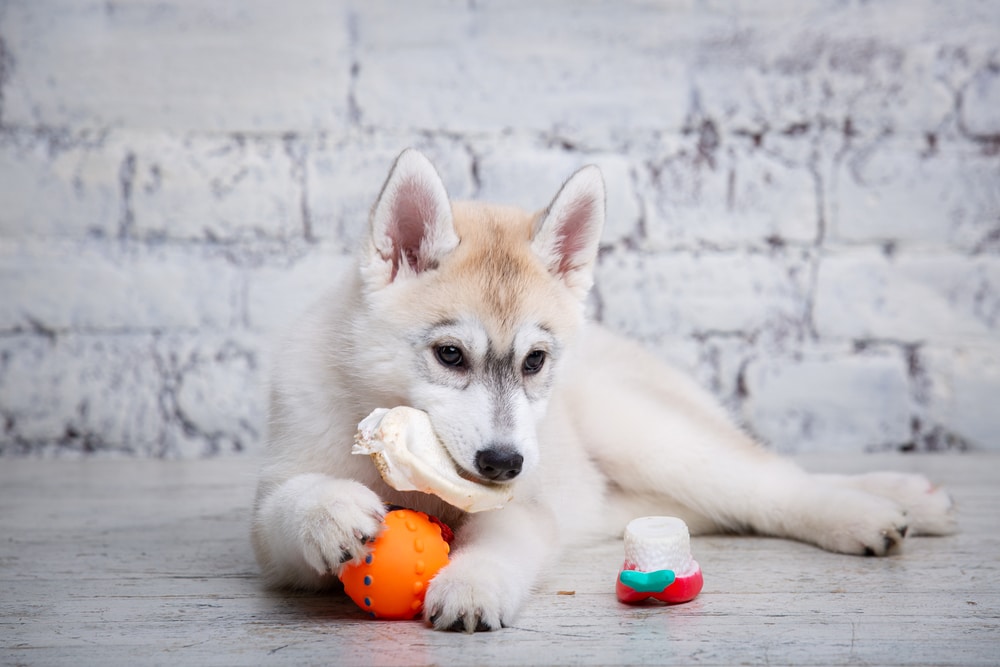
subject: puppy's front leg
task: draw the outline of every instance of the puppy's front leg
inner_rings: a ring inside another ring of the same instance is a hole
[[[368,542],[377,534],[385,511],[382,502],[374,492],[358,482],[316,473],[295,475],[259,496],[253,519],[253,542],[258,561],[269,584],[316,589],[329,583],[347,561],[361,558]]]
[[[424,617],[435,629],[470,632],[495,630],[510,624],[529,594],[543,564],[556,550],[557,533],[550,512],[536,506],[512,504],[501,510],[473,515],[457,534],[451,561],[431,582],[425,600]]]

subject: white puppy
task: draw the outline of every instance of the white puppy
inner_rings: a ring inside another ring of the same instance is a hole
[[[457,529],[452,562],[430,583],[424,616],[436,629],[493,630],[511,622],[555,548],[597,534],[615,535],[636,515],[667,514],[683,518],[694,532],[751,532],[797,539],[846,554],[883,555],[897,548],[907,534],[952,531],[951,500],[922,477],[889,472],[851,478],[811,475],[755,444],[702,388],[630,343],[584,320],[584,300],[590,286],[605,210],[605,188],[597,167],[585,167],[570,177],[547,208],[534,214],[513,208],[450,201],[436,171],[423,155],[411,150],[400,154],[372,210],[369,235],[360,252],[356,269],[306,315],[278,355],[273,383],[270,432],[252,521],[254,547],[266,579],[272,584],[316,588],[332,583],[344,562],[362,557],[388,502],[436,514]],[[457,472],[484,484],[508,484],[515,500],[499,510],[468,515],[428,494],[396,491],[384,483],[370,458],[350,454],[357,424],[376,407],[412,406],[427,413]]]

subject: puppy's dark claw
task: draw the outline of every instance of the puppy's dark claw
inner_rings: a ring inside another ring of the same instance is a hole
[[[442,615],[442,611],[434,611],[426,619],[432,627],[439,630],[444,630],[452,632],[459,632],[470,633],[477,632],[489,632],[495,630],[478,612],[475,616],[475,624],[468,622],[466,614],[460,614],[449,626],[439,626],[439,621]]]

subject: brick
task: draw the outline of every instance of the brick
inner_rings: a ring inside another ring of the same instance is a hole
[[[596,164],[600,168],[604,177],[607,196],[606,221],[602,242],[613,243],[634,234],[638,225],[640,214],[637,198],[630,174],[632,167],[626,158],[617,155],[533,149],[502,144],[484,154],[479,161],[479,176],[481,183],[479,198],[497,203],[515,205],[530,211],[540,210],[549,204],[565,181],[578,169],[587,164]]]
[[[263,0],[234,3],[108,3],[96,0],[48,0],[5,5],[2,37],[15,64],[4,90],[4,120],[7,124],[197,130],[285,132],[340,127],[348,115],[349,55],[344,11],[337,3],[313,2],[279,6]]]
[[[287,330],[306,309],[336,285],[347,272],[354,269],[354,255],[342,254],[334,246],[311,247],[307,254],[289,263],[265,265],[248,270],[247,281],[247,323],[252,329],[274,334],[280,334]]]
[[[962,92],[961,117],[964,129],[970,134],[983,137],[1000,137],[1000,115],[997,111],[1000,107],[1000,61],[995,60],[976,72]]]
[[[909,389],[906,362],[898,352],[890,353],[852,355],[843,350],[810,351],[799,357],[769,355],[750,361],[745,371],[745,387],[747,394],[742,406],[742,415],[756,434],[778,451],[787,453],[819,451],[856,452],[900,446],[909,440],[913,405]]]
[[[993,3],[945,4],[923,1],[908,4],[904,16],[896,3],[839,4],[833,3],[759,3],[739,7],[723,4],[716,11],[726,11],[732,22],[719,25],[698,25],[693,32],[697,41],[690,49],[696,62],[691,75],[698,111],[726,128],[779,133],[795,127],[842,127],[849,122],[852,135],[873,138],[888,132],[913,137],[942,130],[952,116],[955,90],[965,85],[969,72],[995,59],[996,25],[1000,18],[1000,9]],[[981,108],[986,114],[991,107],[984,103]]]
[[[647,342],[665,337],[712,333],[736,333],[749,336],[763,333],[768,337],[783,339],[802,335],[807,304],[805,259],[792,256],[772,256],[751,253],[699,254],[687,253],[635,254],[616,252],[603,257],[597,270],[597,283],[601,299],[603,320],[615,329],[629,332]]]
[[[826,114],[820,100],[819,114],[833,117],[841,128],[849,122],[853,138],[875,138],[889,133],[910,137],[919,137],[936,132],[945,124],[953,106],[953,93],[939,77],[938,49],[932,45],[913,44],[910,36],[894,30],[887,34],[873,26],[864,26],[862,34],[840,34],[831,46],[830,75],[819,85],[833,88],[833,99],[827,101]],[[882,7],[874,21],[888,20]],[[915,21],[915,29],[925,28],[925,21]],[[968,38],[959,32],[958,40]],[[927,18],[928,23],[941,17]],[[949,30],[942,22],[942,32]]]
[[[1000,158],[983,155],[980,151],[946,145],[928,154],[926,144],[902,141],[884,141],[867,147],[847,156],[840,164],[832,190],[830,236],[831,240],[857,242],[884,242],[922,244],[944,244],[966,250],[979,250],[991,247],[1000,231]]]
[[[173,335],[156,340],[155,352],[165,388],[161,401],[166,417],[160,455],[175,458],[196,458],[228,453],[252,451],[258,449],[266,434],[267,396],[267,370],[270,366],[267,345],[262,337],[231,331],[219,334]]]
[[[645,343],[645,347],[672,366],[690,375],[703,387],[712,392],[728,409],[735,409],[740,403],[742,390],[740,386],[742,369],[748,359],[761,352],[749,339],[750,335],[728,333],[700,335],[696,338],[684,337],[660,337]]]
[[[0,131],[0,238],[115,236],[122,217],[120,177],[124,154],[120,146],[107,141],[105,136],[85,132],[80,134],[18,131]]]
[[[728,245],[744,243],[763,244],[767,241],[812,242],[818,235],[818,209],[814,179],[806,166],[794,167],[772,158],[758,150],[749,150],[730,144],[716,145],[711,142],[721,141],[710,126],[702,130],[713,137],[702,141],[713,148],[690,144],[656,166],[647,195],[652,202],[646,226],[647,242],[652,249],[692,246],[701,243]]]
[[[475,5],[462,10],[447,2],[427,5],[392,5],[392,20],[386,20],[387,3],[371,2],[358,7],[360,73],[355,90],[363,124],[379,127],[403,127],[471,132],[497,131],[512,127],[535,130],[555,128],[575,136],[600,136],[608,126],[636,128],[677,128],[682,124],[689,100],[682,50],[688,39],[678,20],[685,13],[653,6],[634,6],[627,13],[614,6],[581,13],[560,8],[556,16],[547,7],[523,0],[515,3]]]
[[[268,138],[176,136],[132,133],[129,140],[134,161],[130,187],[132,218],[128,231],[130,235],[147,238],[230,240],[244,238],[262,238],[285,239],[304,236],[301,206],[302,188],[295,178],[292,160],[280,139]]]
[[[974,449],[1000,451],[1000,411],[996,410],[997,398],[1000,394],[1000,356],[994,343],[956,348],[931,347],[921,351],[920,357],[928,382],[925,398],[926,405],[922,427],[931,448],[939,448],[957,444]],[[949,437],[956,441],[950,444]]]
[[[837,253],[823,258],[818,267],[814,313],[815,327],[820,336],[838,339],[890,339],[907,342],[967,342],[995,340],[1000,322],[1000,258],[993,256],[965,257],[947,254],[902,255],[891,258],[871,250],[855,250]]]
[[[224,259],[201,252],[189,252],[183,248],[155,248],[108,247],[92,244],[0,244],[0,292],[5,296],[0,302],[0,331],[41,329],[47,331],[90,330],[144,330],[166,328],[225,328],[236,322],[241,286],[238,274]]]
[[[311,234],[316,239],[339,242],[345,250],[358,247],[367,232],[369,214],[394,161],[400,151],[385,147],[378,149],[356,150],[351,147],[330,146],[311,149],[308,154],[306,170],[308,183],[307,202]]]
[[[0,336],[0,414],[6,423],[0,441],[0,454],[30,453],[48,456],[77,456],[95,453],[103,454],[147,455],[156,451],[163,435],[164,421],[159,402],[163,386],[152,352],[154,344],[149,336],[61,337],[50,340],[35,336]]]
[[[72,335],[46,339],[34,336],[0,336],[0,416],[4,421],[0,453],[67,457],[88,455],[193,458],[258,448],[266,425],[266,382],[261,369],[269,366],[259,351],[261,340],[231,333],[217,336],[207,335],[158,337],[153,335]]]

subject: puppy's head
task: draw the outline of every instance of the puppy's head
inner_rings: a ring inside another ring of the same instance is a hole
[[[515,208],[449,201],[442,181],[430,162],[416,150],[406,150],[396,161],[371,213],[371,234],[362,259],[364,306],[368,312],[365,335],[382,350],[383,363],[392,369],[393,394],[410,406],[426,411],[461,473],[478,480],[508,482],[536,466],[540,453],[536,430],[557,377],[559,362],[583,320],[583,301],[590,287],[605,208],[604,184],[598,169],[588,165],[569,177],[548,207],[534,215]]]

